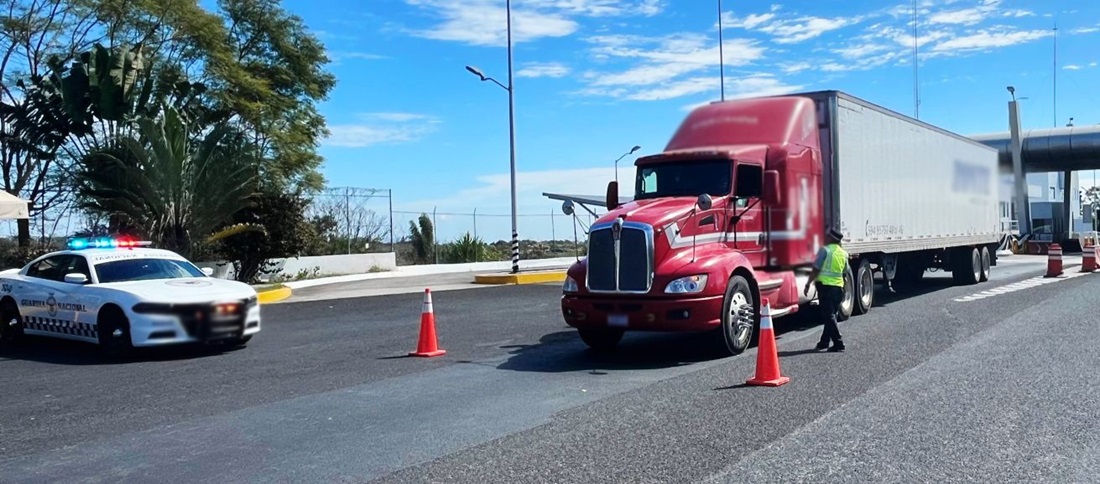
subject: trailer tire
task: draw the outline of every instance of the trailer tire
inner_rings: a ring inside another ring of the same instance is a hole
[[[723,303],[723,309],[720,329],[726,350],[732,355],[737,355],[745,351],[756,338],[759,325],[759,313],[756,309],[757,304],[754,300],[752,288],[745,277],[738,275],[733,275],[728,281]]]
[[[979,249],[975,247],[960,248],[954,253],[952,275],[955,282],[964,285],[973,285],[980,281],[982,273],[982,264],[981,255]]]
[[[985,282],[989,281],[991,272],[991,254],[989,246],[983,246],[981,250],[981,273],[979,281],[981,282]]]
[[[856,303],[855,290],[854,285],[855,285],[853,272],[850,263],[846,268],[844,274],[844,295],[840,305],[840,310],[837,318],[839,322],[848,320],[853,314]]]
[[[621,329],[607,328],[586,328],[578,330],[579,335],[583,342],[593,350],[600,353],[607,353],[613,351],[621,340],[624,335],[625,331]]]
[[[853,312],[857,315],[865,314],[871,311],[874,301],[874,274],[872,270],[870,261],[865,258],[861,258],[858,263],[854,279],[854,295],[855,293]]]

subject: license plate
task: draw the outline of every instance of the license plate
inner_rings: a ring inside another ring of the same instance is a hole
[[[624,327],[628,326],[628,315],[608,315],[608,325],[616,327]]]

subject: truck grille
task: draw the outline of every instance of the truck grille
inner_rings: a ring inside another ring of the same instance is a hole
[[[617,254],[612,222],[595,226],[590,232],[588,258],[587,289],[596,292],[611,292],[644,293],[650,290],[652,279],[653,242],[652,230],[647,225],[632,223],[623,223]],[[616,280],[616,267],[618,271],[618,280]]]

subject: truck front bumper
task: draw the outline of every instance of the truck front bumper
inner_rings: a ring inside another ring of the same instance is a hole
[[[723,295],[691,298],[661,299],[640,299],[618,298],[595,295],[564,295],[561,300],[562,313],[566,323],[575,328],[619,328],[629,330],[652,331],[704,331],[720,326],[723,301]]]

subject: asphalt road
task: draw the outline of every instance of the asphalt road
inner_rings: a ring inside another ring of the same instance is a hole
[[[1099,391],[1096,274],[1040,285],[1041,265],[1005,262],[989,284],[956,288],[932,278],[923,294],[881,295],[874,311],[841,324],[849,351],[839,354],[809,352],[821,330],[798,318],[779,324],[782,369],[793,381],[780,388],[742,387],[754,369],[755,349],[733,358],[717,358],[702,335],[628,335],[618,355],[593,356],[559,318],[556,286],[522,286],[433,293],[443,358],[405,358],[416,343],[421,293],[265,306],[265,328],[246,349],[224,352],[183,349],[147,353],[117,365],[103,360],[85,345],[38,339],[0,354],[0,476],[2,481],[326,481],[442,482],[953,481],[1088,481],[1100,474]]]

